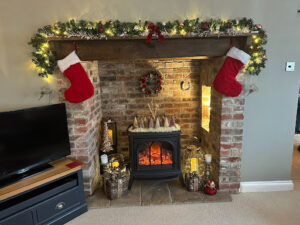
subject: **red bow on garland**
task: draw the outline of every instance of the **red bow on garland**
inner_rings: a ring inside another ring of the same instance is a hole
[[[164,41],[165,39],[163,35],[161,33],[160,28],[152,23],[151,23],[148,25],[149,33],[147,37],[146,43],[148,43],[152,41],[152,37],[153,33],[156,33],[157,34],[160,41]]]

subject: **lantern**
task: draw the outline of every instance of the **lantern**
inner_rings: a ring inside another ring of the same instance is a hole
[[[108,130],[109,137],[113,148],[114,150],[110,153],[117,153],[117,126],[115,121],[113,121],[110,117],[107,122]]]

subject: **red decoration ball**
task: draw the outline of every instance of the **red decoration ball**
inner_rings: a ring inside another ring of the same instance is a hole
[[[202,26],[203,31],[204,30],[207,30],[208,29],[210,25],[209,22],[205,22]]]

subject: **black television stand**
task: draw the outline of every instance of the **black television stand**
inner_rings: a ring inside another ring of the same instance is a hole
[[[50,163],[53,167],[53,169],[47,170],[7,186],[0,188],[0,225],[50,225],[62,225],[76,217],[87,211],[87,206],[83,187],[82,164],[75,160],[67,158]]]
[[[0,181],[0,188],[4,187],[22,180],[25,179],[29,178],[33,176],[46,171],[53,168],[53,166],[47,163],[34,168],[30,169],[23,173],[17,174],[12,175],[5,179]]]

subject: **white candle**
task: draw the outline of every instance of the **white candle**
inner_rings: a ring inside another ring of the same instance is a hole
[[[101,155],[101,164],[107,164],[108,162],[108,156],[106,154],[102,154],[104,155]]]
[[[210,154],[205,154],[205,162],[207,163],[211,163],[212,159],[212,155]]]

